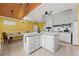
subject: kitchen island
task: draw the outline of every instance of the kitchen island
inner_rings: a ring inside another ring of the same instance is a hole
[[[60,40],[59,33],[57,32],[43,32],[42,37],[42,47],[53,53],[58,49],[59,45],[59,38]]]
[[[31,54],[32,53],[42,47],[43,48],[47,49],[49,51],[54,53],[57,49],[59,46],[59,42],[58,44],[59,40],[59,34],[58,33],[48,32],[36,33],[38,32],[35,32],[31,33],[23,33],[23,37],[24,49],[27,55]]]

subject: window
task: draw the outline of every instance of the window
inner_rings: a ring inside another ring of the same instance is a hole
[[[16,22],[14,21],[5,20],[4,19],[3,24],[8,25],[16,25]]]

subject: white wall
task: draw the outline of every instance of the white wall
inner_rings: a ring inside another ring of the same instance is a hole
[[[78,23],[79,22],[75,21],[73,23],[73,45],[78,45],[78,38],[79,40],[78,35]]]
[[[37,8],[31,12],[26,16],[22,19],[31,18],[33,22],[34,21],[42,21],[42,15],[44,15],[45,11],[49,11],[47,12],[53,11],[52,15],[53,14],[69,9],[76,9],[77,5],[78,4],[72,3],[46,3],[48,4],[43,4],[41,7]]]

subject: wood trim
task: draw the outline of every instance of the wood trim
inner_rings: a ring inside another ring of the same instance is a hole
[[[21,19],[34,9],[40,5],[40,3],[27,3],[29,4],[25,3],[20,4],[22,3],[0,3],[0,16],[5,16],[18,19]]]

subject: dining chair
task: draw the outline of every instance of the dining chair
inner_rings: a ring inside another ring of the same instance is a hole
[[[7,44],[11,43],[11,41],[12,37],[8,37],[7,33],[5,32],[3,32],[2,35],[4,40],[4,44],[9,43]]]

